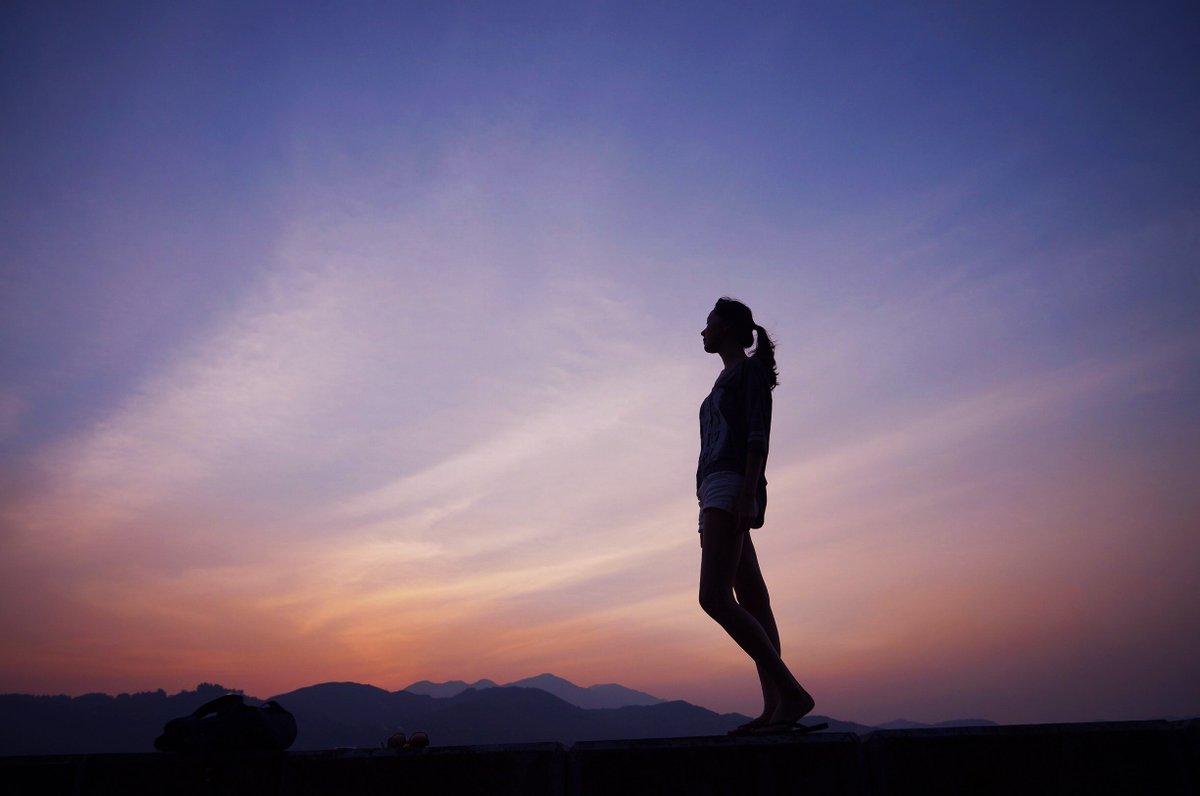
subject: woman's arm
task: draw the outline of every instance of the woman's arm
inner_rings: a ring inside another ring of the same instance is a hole
[[[744,494],[748,494],[755,497],[757,493],[757,487],[763,471],[766,456],[761,450],[753,449],[748,451],[746,472],[742,490]]]
[[[747,466],[742,488],[736,501],[735,518],[736,528],[739,533],[748,530],[757,515],[757,488],[763,469],[765,461],[765,455],[761,450],[753,449],[747,453]]]
[[[747,459],[745,476],[739,500],[739,521],[748,528],[757,512],[758,487],[764,469],[769,437],[769,422],[771,402],[771,391],[756,366],[746,368],[746,379],[744,383],[746,408],[747,434]]]
[[[745,392],[747,465],[745,483],[745,491],[751,494],[757,494],[757,486],[761,477],[769,445],[769,430],[771,406],[771,391],[757,363],[747,363],[744,387]]]

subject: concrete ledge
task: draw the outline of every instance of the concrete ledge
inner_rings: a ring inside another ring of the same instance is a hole
[[[417,751],[360,750],[367,753],[309,752],[287,753],[288,763],[279,780],[278,794],[352,794],[410,792],[439,793],[551,794],[559,796],[564,793],[566,749],[561,743],[547,743],[433,747]]]
[[[547,743],[433,747],[422,750],[344,749],[274,753],[244,753],[199,760],[172,753],[134,753],[0,758],[0,794],[177,794],[184,796],[207,794],[379,794],[414,789],[427,793],[564,794],[567,749],[558,742]]]
[[[435,746],[420,750],[344,749],[231,755],[204,761],[164,752],[0,757],[0,794],[279,794],[369,794],[407,791],[503,794],[907,794],[1113,793],[1196,794],[1200,783],[1200,720],[1023,725],[875,731],[864,739],[849,733],[823,733],[793,737],[692,737],[578,742],[569,748],[557,742],[471,746]]]
[[[862,743],[853,733],[821,733],[798,737],[693,737],[689,738],[578,742],[569,751],[568,792],[572,794],[764,794],[787,793],[824,794],[867,794],[871,791]]]
[[[1171,794],[1196,793],[1194,776],[1190,769],[1186,722],[1158,721],[1017,725],[873,732],[864,744],[877,794],[997,793],[1140,793]],[[1193,739],[1190,754],[1191,766],[1194,770],[1197,748]]]

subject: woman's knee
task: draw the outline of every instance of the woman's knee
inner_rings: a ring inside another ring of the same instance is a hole
[[[723,588],[706,588],[702,587],[699,594],[699,604],[706,613],[713,617],[726,612],[736,605],[732,590]]]
[[[764,594],[755,593],[745,594],[745,595],[738,591],[737,602],[751,614],[757,616],[770,613],[771,609],[769,597]]]
[[[743,566],[739,569],[733,585],[737,602],[740,606],[756,616],[770,613],[771,609],[769,593],[756,567],[747,567]]]

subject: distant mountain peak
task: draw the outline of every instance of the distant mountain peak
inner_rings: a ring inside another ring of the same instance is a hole
[[[526,683],[553,683],[569,685],[579,687],[570,681],[551,673],[542,673],[537,675],[517,682]],[[506,685],[513,685],[511,683]]]
[[[417,681],[405,687],[400,691],[443,699],[451,698],[472,689],[479,690],[498,687],[494,681],[484,678],[471,683],[460,680],[453,680],[442,682],[436,682],[428,680]]]

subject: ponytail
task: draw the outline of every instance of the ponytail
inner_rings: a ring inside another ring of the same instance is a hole
[[[753,328],[757,335],[757,344],[752,357],[763,365],[770,377],[772,390],[779,384],[774,351],[776,345],[769,336],[765,328],[757,324],[753,324]]]

